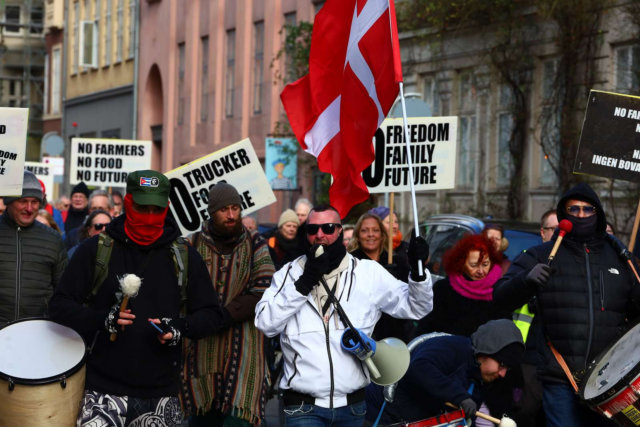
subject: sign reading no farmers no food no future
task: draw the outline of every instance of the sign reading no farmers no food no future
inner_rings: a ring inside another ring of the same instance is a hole
[[[91,186],[116,186],[125,187],[128,174],[137,170],[147,170],[151,168],[151,141],[81,138],[71,138],[70,183],[74,185],[83,182]]]
[[[249,139],[246,139],[166,173],[171,182],[170,205],[169,213],[179,223],[183,237],[200,229],[201,223],[209,218],[208,209],[208,197],[210,188],[219,182],[225,182],[235,187],[241,198],[241,207],[243,216],[275,202],[276,198],[267,180],[265,173]]]
[[[448,189],[454,188],[456,175],[457,133],[457,117],[436,117],[432,118],[408,118],[410,149],[413,170],[415,191],[427,190]],[[401,192],[410,191],[409,170],[406,146],[404,135],[402,119],[385,119],[374,136],[375,162],[365,170],[362,175],[370,193]]]
[[[640,97],[591,90],[574,168],[574,173],[593,175],[609,178],[629,181],[640,182]]]
[[[28,108],[0,108],[0,196],[14,196],[22,194],[22,186],[23,182],[26,144],[27,140],[28,112]]]

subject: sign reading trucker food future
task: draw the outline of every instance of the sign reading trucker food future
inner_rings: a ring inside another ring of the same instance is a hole
[[[90,186],[99,186],[103,187],[114,186],[125,187],[128,174],[137,170],[146,170],[151,169],[151,141],[143,141],[108,139],[78,138],[71,138],[70,182],[73,186],[81,181]]]
[[[267,180],[265,173],[249,139],[246,139],[166,173],[171,182],[170,205],[169,213],[179,224],[183,235],[187,235],[200,229],[201,223],[209,218],[208,208],[208,200],[209,190],[219,182],[225,182],[234,186],[240,195],[241,199],[241,207],[243,216],[276,202],[276,198]]]
[[[28,118],[28,109],[24,108],[0,108],[0,196],[14,196],[22,194],[23,176],[27,138]]]
[[[435,117],[431,118],[408,118],[411,157],[413,170],[415,191],[427,190],[450,189],[455,186],[457,143],[457,117]],[[410,191],[409,168],[402,119],[385,119],[374,137],[375,159],[371,166],[364,170],[362,175],[370,193],[401,192]]]
[[[609,178],[629,181],[640,182],[640,97],[591,90],[590,94],[575,163],[573,173],[592,175]]]

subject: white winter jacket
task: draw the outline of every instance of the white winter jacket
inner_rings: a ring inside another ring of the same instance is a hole
[[[347,395],[368,385],[370,381],[368,370],[354,355],[343,350],[340,344],[341,337],[346,327],[341,320],[337,322],[332,317],[337,315],[332,305],[327,312],[329,316],[328,331],[311,295],[305,296],[298,292],[294,283],[303,273],[303,263],[298,259],[286,265],[273,276],[272,283],[256,307],[255,325],[269,338],[281,334],[280,340],[284,358],[284,374],[280,384],[280,390],[289,389],[315,397],[316,406],[339,408],[347,405]],[[379,264],[369,260],[359,260],[347,253],[349,267],[340,274],[338,297],[347,316],[354,326],[370,336],[383,311],[396,318],[421,319],[431,311],[433,306],[433,296],[431,276],[426,270],[426,281],[405,283],[396,279]]]

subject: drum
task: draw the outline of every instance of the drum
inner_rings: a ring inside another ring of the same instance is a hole
[[[84,341],[80,335],[71,329],[45,319],[22,319],[8,324],[0,329],[0,427],[30,426],[47,427],[70,427],[75,425],[84,391],[86,347]]]
[[[584,403],[590,406],[596,411],[613,420],[617,425],[627,427],[635,427],[640,425],[640,367],[640,323],[636,323],[635,326],[630,327],[623,335],[613,342],[592,362],[587,371],[580,387],[580,396]]]
[[[427,419],[414,422],[395,424],[392,426],[417,427],[466,427],[467,425],[464,416],[464,410],[458,410]]]

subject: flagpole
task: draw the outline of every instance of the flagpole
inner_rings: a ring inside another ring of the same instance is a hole
[[[410,147],[409,131],[403,87],[403,82],[399,82],[400,93],[403,117],[404,138],[406,143],[407,159],[409,171],[409,175],[414,222],[414,227],[416,238],[421,236],[420,235],[417,205],[416,200],[412,162],[412,157]],[[424,275],[422,262],[419,262],[419,272],[420,276]]]

